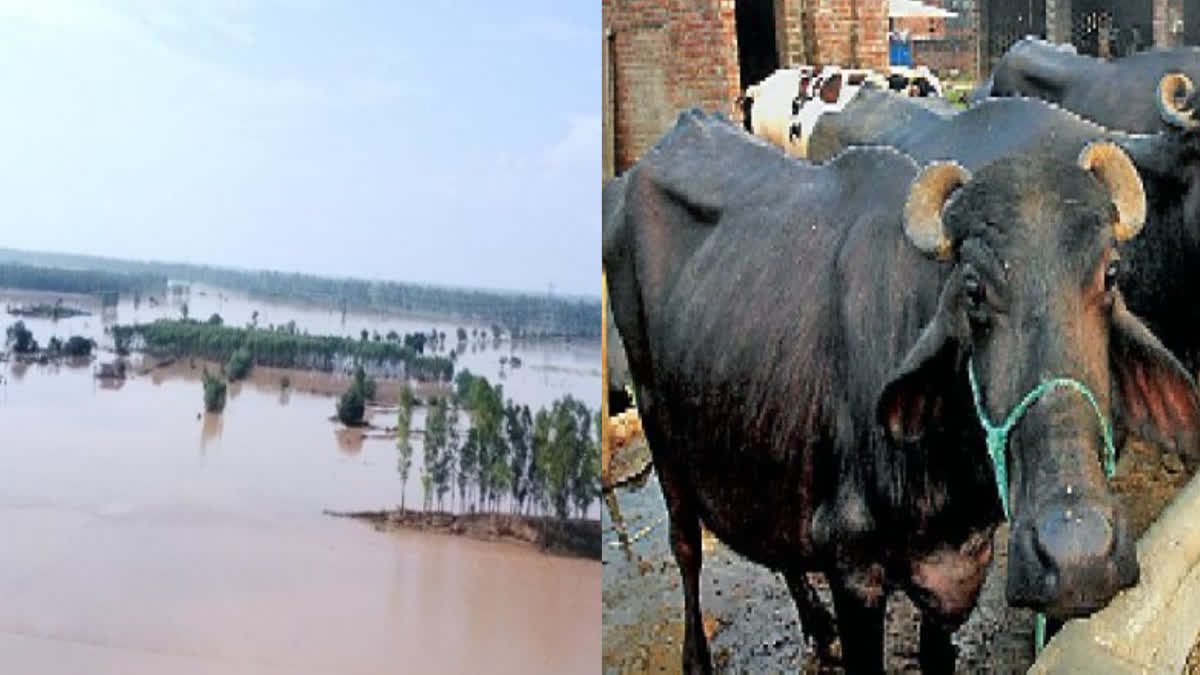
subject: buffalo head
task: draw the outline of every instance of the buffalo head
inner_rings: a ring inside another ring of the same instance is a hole
[[[1041,157],[1010,157],[987,165],[973,175],[953,162],[935,162],[923,170],[912,184],[904,214],[906,235],[917,248],[946,262],[948,270],[934,317],[881,392],[876,417],[894,445],[901,447],[954,426],[971,426],[963,452],[980,452],[986,424],[997,426],[1011,418],[1007,432],[995,440],[1007,475],[1002,489],[1011,525],[1007,590],[1008,602],[1064,618],[1092,612],[1139,578],[1136,549],[1123,512],[1108,486],[1104,467],[1107,450],[1128,428],[1174,440],[1178,449],[1194,461],[1200,429],[1200,402],[1194,380],[1126,306],[1117,283],[1119,266],[1118,243],[1136,237],[1146,219],[1146,201],[1140,177],[1126,154],[1113,143],[1095,142],[1086,147],[1075,163]],[[932,607],[961,607],[937,578],[913,580],[935,598]]]

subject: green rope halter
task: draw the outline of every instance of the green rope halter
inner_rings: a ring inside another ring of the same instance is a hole
[[[968,361],[968,373],[977,417],[985,432],[988,452],[993,466],[995,478],[1006,520],[1009,514],[1006,448],[1009,434],[1029,408],[1042,396],[1052,389],[1061,388],[1073,389],[1082,395],[1091,405],[1099,420],[1104,444],[1103,464],[1106,475],[1110,477],[1115,473],[1116,453],[1110,426],[1093,394],[1087,386],[1077,380],[1069,378],[1055,378],[1043,381],[1025,395],[1000,425],[993,424],[982,403],[981,394],[977,381],[972,357]],[[1035,636],[1036,651],[1040,653],[1045,643],[1045,616],[1038,613]]]

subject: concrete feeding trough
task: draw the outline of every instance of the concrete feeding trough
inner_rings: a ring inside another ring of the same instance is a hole
[[[1070,621],[1048,644],[1029,672],[1038,675],[1086,672],[1090,675],[1148,673],[1181,673],[1200,632],[1200,530],[1194,525],[1200,518],[1200,476],[1196,476],[1181,490],[1139,541],[1138,550],[1141,572],[1139,584],[1119,594],[1106,608],[1087,618]]]

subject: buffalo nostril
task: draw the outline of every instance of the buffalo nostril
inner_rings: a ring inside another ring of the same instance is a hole
[[[1108,516],[1096,507],[1076,504],[1072,506],[1049,508],[1036,525],[1035,542],[1039,555],[1050,569],[1075,567],[1079,565],[1091,565],[1100,560],[1107,560],[1112,553],[1115,542],[1115,534],[1113,524]]]

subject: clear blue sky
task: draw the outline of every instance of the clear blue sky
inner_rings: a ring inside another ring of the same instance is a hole
[[[288,270],[457,285],[599,294],[600,52],[599,3],[551,0],[422,2],[403,0],[0,0],[0,246]]]

